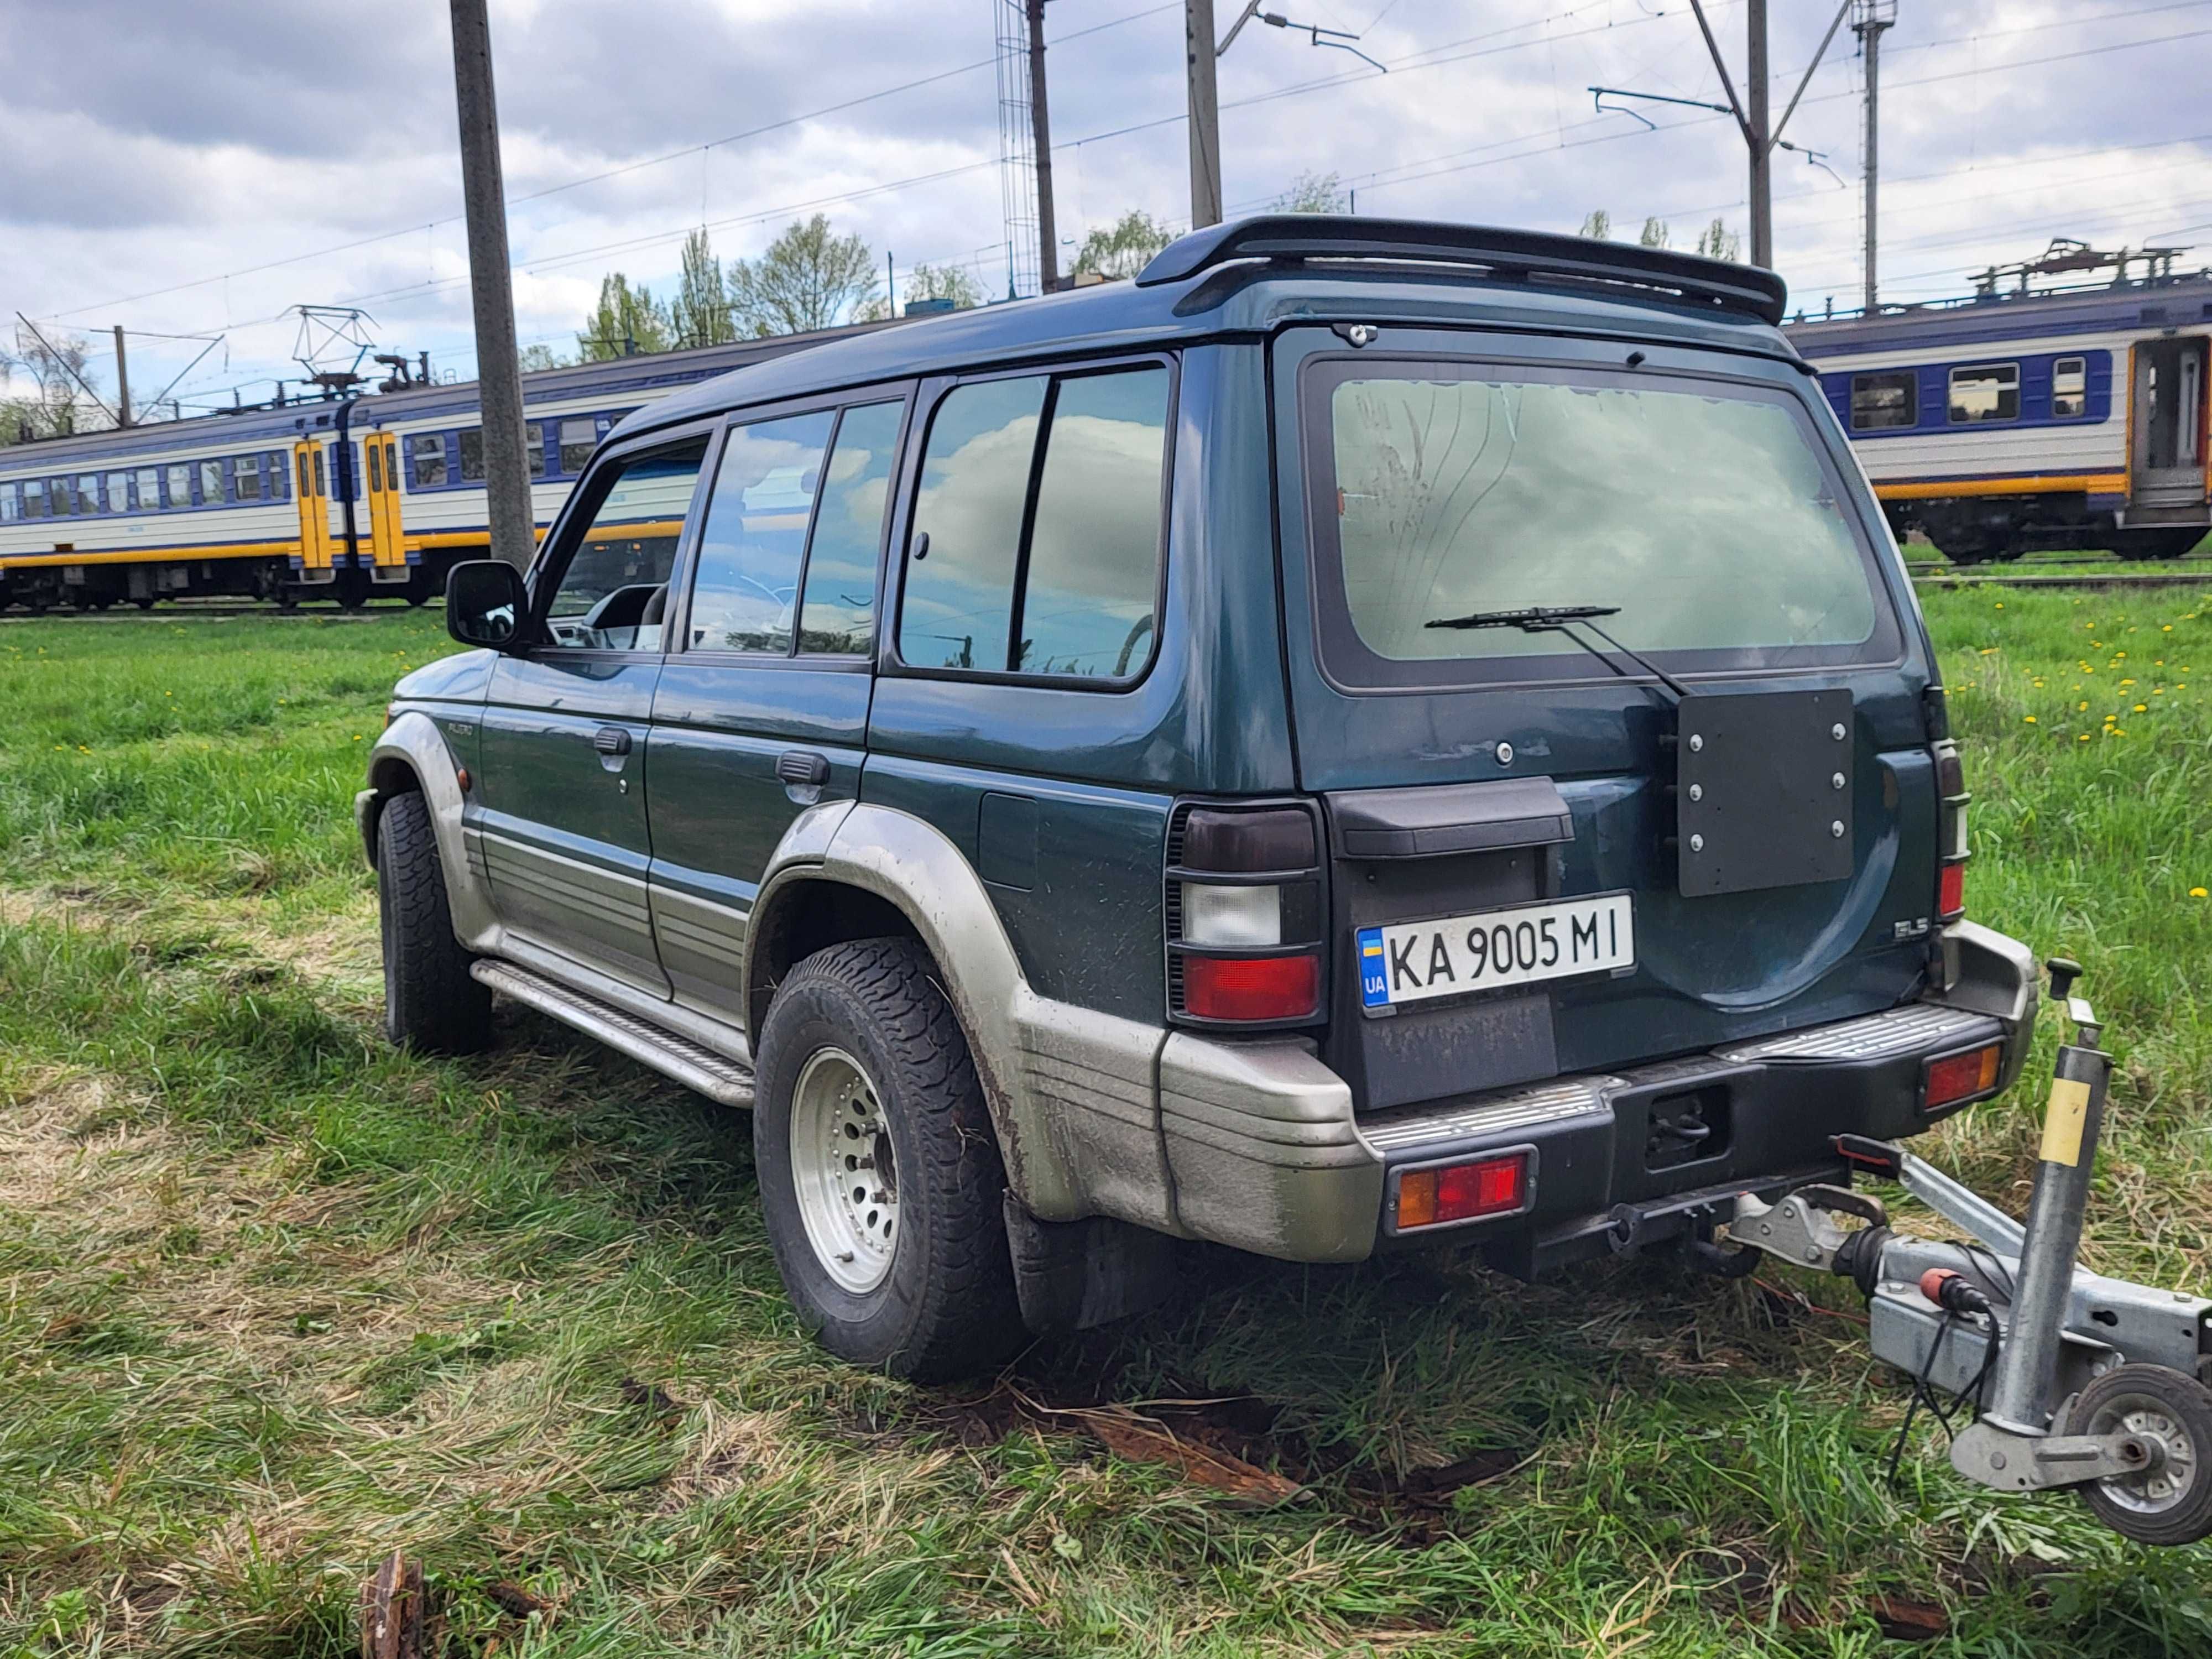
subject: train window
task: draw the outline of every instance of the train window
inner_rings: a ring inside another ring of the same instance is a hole
[[[2086,359],[2080,356],[2057,358],[2052,366],[2051,414],[2055,418],[2077,418],[2086,413]]]
[[[46,483],[42,480],[30,480],[23,484],[23,510],[25,518],[40,518],[51,516],[51,505]]]
[[[464,429],[458,434],[460,479],[464,482],[479,482],[484,477],[483,433],[481,428]]]
[[[263,458],[267,481],[267,493],[271,501],[283,501],[287,498],[289,471],[286,458],[281,452],[267,452]]]
[[[258,456],[243,456],[234,459],[233,468],[235,498],[241,501],[260,500],[262,494],[261,480]]]
[[[1861,374],[1852,377],[1850,393],[1850,426],[1853,430],[1908,428],[1917,424],[1917,375],[1911,370],[1899,372]]]
[[[172,507],[185,507],[191,505],[191,469],[186,464],[170,465],[167,469],[167,505]]]
[[[97,475],[80,475],[76,481],[77,512],[81,514],[96,514],[100,511],[100,481]]]
[[[413,487],[418,489],[444,486],[448,481],[448,466],[444,434],[421,434],[410,437],[409,452]]]
[[[107,511],[118,513],[127,511],[131,505],[129,496],[130,474],[118,471],[107,474],[106,483]]]
[[[141,513],[157,511],[161,505],[160,485],[160,471],[155,468],[139,469],[136,476],[138,509]]]
[[[526,428],[526,447],[530,477],[535,479],[544,477],[546,471],[544,430],[541,422],[529,422]]]
[[[564,419],[559,423],[560,468],[564,474],[576,474],[582,471],[597,443],[597,428],[592,417],[585,416]]]
[[[225,500],[222,464],[216,460],[204,460],[198,463],[198,491],[202,505],[220,504]]]
[[[0,484],[0,523],[15,522],[21,514],[16,486],[12,483]]]
[[[1948,417],[1953,424],[2016,420],[2020,413],[2020,380],[2018,363],[2006,362],[1954,368],[1949,372]]]

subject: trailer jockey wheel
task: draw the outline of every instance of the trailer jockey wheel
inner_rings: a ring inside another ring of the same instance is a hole
[[[2124,1435],[2142,1440],[2150,1453],[2150,1463],[2142,1472],[2094,1481],[2080,1488],[2086,1503],[2099,1519],[2125,1537],[2160,1547],[2188,1544],[2212,1534],[2212,1389],[2182,1372],[2156,1364],[2128,1362],[2097,1376],[2081,1391],[2067,1416],[2067,1432],[2076,1435]]]

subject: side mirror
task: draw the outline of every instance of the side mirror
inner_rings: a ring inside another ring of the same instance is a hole
[[[465,645],[506,651],[516,642],[529,599],[520,574],[505,561],[486,559],[459,562],[450,569],[446,591],[446,619],[449,635]]]

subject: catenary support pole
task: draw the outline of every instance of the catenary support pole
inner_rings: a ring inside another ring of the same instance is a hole
[[[1054,205],[1044,36],[1044,0],[1026,0],[1029,64],[1040,260],[1040,293],[1051,293],[1058,288],[1057,244]]]
[[[1222,184],[1218,130],[1214,7],[1212,0],[1185,0],[1188,132],[1191,185],[1191,222],[1194,230],[1219,222],[1222,217]]]
[[[117,404],[118,423],[119,427],[129,427],[132,422],[132,419],[128,377],[125,329],[118,325],[113,327],[113,335],[117,380]]]
[[[536,538],[524,439],[523,404],[514,307],[494,77],[485,0],[450,0],[459,137],[477,363],[491,556],[526,569],[535,556]]]
[[[1881,33],[1894,24],[1895,0],[1858,0],[1859,16],[1853,26],[1863,41],[1865,79],[1864,109],[1864,186],[1863,311],[1870,316],[1879,311],[1879,289],[1877,271],[1878,227],[1879,44]]]
[[[1752,264],[1763,268],[1772,267],[1771,180],[1772,140],[1769,131],[1769,62],[1766,0],[1747,0],[1747,57],[1746,72],[1746,115],[1750,161],[1749,175]]]

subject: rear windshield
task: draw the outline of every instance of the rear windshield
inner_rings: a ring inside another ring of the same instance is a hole
[[[1380,686],[1585,676],[1600,669],[1560,634],[1431,627],[1432,622],[1527,606],[1616,605],[1602,625],[1626,645],[1678,671],[1779,668],[1889,659],[1899,640],[1868,546],[1844,504],[1842,484],[1802,405],[1780,389],[1626,372],[1325,359],[1312,365],[1304,385],[1322,646],[1333,675],[1353,684]]]

